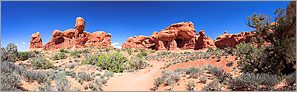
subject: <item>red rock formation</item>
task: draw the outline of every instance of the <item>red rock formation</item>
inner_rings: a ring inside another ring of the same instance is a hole
[[[194,28],[194,24],[191,22],[183,22],[179,23],[173,24],[163,30],[162,30],[159,32],[154,32],[150,37],[140,36],[129,38],[128,39],[122,46],[122,48],[150,48],[158,50],[166,50],[185,49],[194,49],[195,43],[196,32]]]
[[[111,47],[111,41],[110,43],[111,34],[107,34],[104,32],[95,32],[91,33],[87,32],[84,32],[85,24],[85,22],[83,18],[79,17],[76,20],[75,29],[69,29],[64,32],[62,32],[59,30],[54,30],[52,36],[52,37],[49,42],[48,42],[44,45],[44,49],[47,50],[58,49],[62,48],[66,49],[75,48],[80,48],[87,47],[91,46],[101,48]]]
[[[238,44],[242,42],[251,42],[251,38],[255,35],[255,32],[242,32],[238,34],[228,34],[226,31],[225,33],[221,35],[218,37],[217,38],[215,42],[215,46],[218,48],[234,47]]]
[[[92,32],[94,33],[90,34],[88,39],[86,43],[84,44],[87,46],[92,46],[101,48],[105,48],[110,46],[111,44],[110,40],[111,36],[111,34],[107,34],[104,32]]]
[[[195,42],[196,42],[195,46],[195,50],[206,48],[215,48],[214,39],[213,41],[210,37],[206,36],[204,30],[200,30],[199,35],[196,40]]]
[[[150,38],[146,36],[141,35],[139,36],[129,37],[126,42],[122,44],[122,48],[140,48],[144,49],[153,48],[151,47],[155,45],[154,44],[150,39]]]
[[[28,49],[33,49],[42,48],[43,46],[41,37],[39,32],[37,32],[31,35],[30,45],[30,48]]]
[[[153,35],[154,41],[153,41],[155,44],[155,48],[153,49],[160,50],[166,50],[183,49],[194,49],[195,43],[196,32],[194,28],[194,24],[191,22],[181,22],[179,23],[173,24],[158,33],[154,33]]]

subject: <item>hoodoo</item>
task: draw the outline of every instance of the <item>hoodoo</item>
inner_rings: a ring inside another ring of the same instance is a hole
[[[42,40],[39,32],[37,32],[31,35],[30,46],[29,50],[31,50],[43,48]]]

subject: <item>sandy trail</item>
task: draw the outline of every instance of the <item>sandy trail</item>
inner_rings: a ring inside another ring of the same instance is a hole
[[[137,71],[129,73],[115,74],[115,76],[109,79],[107,84],[108,85],[103,87],[104,91],[150,91],[150,87],[151,89],[153,86],[154,78],[158,77],[158,76],[161,71],[161,69],[160,69],[164,63],[155,61],[150,61],[152,62],[147,62],[151,65],[153,65],[152,67],[148,67],[144,69]]]

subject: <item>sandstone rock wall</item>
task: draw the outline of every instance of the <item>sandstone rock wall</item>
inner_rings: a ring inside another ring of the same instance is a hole
[[[163,30],[159,32],[154,32],[151,36],[145,37],[147,36],[140,36],[132,37],[128,38],[124,44],[123,43],[122,48],[141,48],[159,50],[177,50],[179,49],[184,50],[189,49],[193,49],[197,50],[207,48],[219,48],[234,47],[238,44],[242,42],[250,42],[252,37],[255,35],[255,32],[242,32],[238,34],[229,34],[226,32],[218,37],[217,38],[216,40],[212,40],[210,37],[206,36],[206,34],[204,30],[200,30],[200,31],[197,35],[194,28],[194,24],[191,22],[179,22],[181,23],[176,23],[171,25]]]
[[[30,44],[30,49],[38,48],[42,48],[45,50],[61,49],[62,48],[66,49],[77,48],[81,48],[93,46],[94,47],[103,48],[112,47],[111,44],[110,37],[111,39],[111,34],[106,34],[108,33],[98,31],[96,32],[91,33],[87,32],[84,31],[85,26],[85,22],[83,18],[82,17],[78,17],[77,19],[76,17],[75,29],[70,29],[66,30],[63,32],[59,30],[54,30],[52,34],[52,36],[49,42],[47,42],[43,47],[42,45],[42,41],[40,46],[39,39],[41,41],[40,37],[38,38],[38,35],[36,38],[37,33],[32,35],[30,43],[33,45],[31,46]],[[40,36],[39,34],[38,32],[39,37]]]
[[[163,30],[162,30],[159,32],[155,32],[150,36],[149,37],[143,36],[138,36],[131,38],[133,37],[128,38],[126,42],[122,45],[122,48],[143,48],[159,50],[175,50],[182,49],[180,50],[193,49],[198,49],[214,47],[214,43],[212,39],[206,36],[204,31],[201,31],[199,35],[196,35],[196,31],[194,28],[194,24],[191,22],[179,22],[181,23],[176,23],[171,25]],[[139,37],[143,37],[143,39],[139,39]]]
[[[251,38],[255,35],[255,32],[242,32],[238,34],[228,34],[226,31],[225,33],[217,37],[217,39],[215,41],[215,46],[218,48],[234,47],[238,44],[242,42],[251,42]]]

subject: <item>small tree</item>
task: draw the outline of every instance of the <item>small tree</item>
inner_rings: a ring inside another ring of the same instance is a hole
[[[284,14],[284,10],[280,9],[277,9],[275,13],[277,16],[274,23],[270,24],[269,20],[266,16],[262,15],[254,15],[251,17],[249,17],[248,25],[256,29],[256,34],[255,39],[254,41],[258,42],[261,47],[263,40],[259,40],[261,39],[265,39],[264,40],[271,43],[271,46],[268,46],[265,50],[263,56],[258,60],[263,63],[262,68],[263,72],[267,73],[280,74],[288,74],[294,72],[295,70],[294,66],[296,65],[296,57],[295,59],[296,51],[296,45],[295,41],[296,37],[295,35],[296,27],[296,3],[297,2],[293,1],[287,6],[286,13],[287,14]]]

